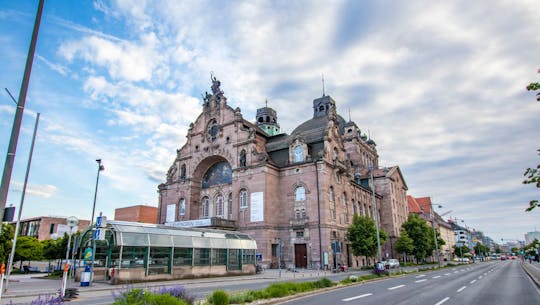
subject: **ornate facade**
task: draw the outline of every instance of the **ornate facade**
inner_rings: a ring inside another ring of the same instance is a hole
[[[202,112],[189,128],[186,143],[180,148],[163,184],[159,185],[159,222],[173,226],[201,226],[242,231],[257,240],[257,256],[261,263],[269,267],[277,267],[279,260],[287,268],[323,267],[334,268],[339,263],[353,267],[372,263],[365,258],[353,256],[347,238],[347,228],[352,224],[352,214],[381,215],[381,226],[393,237],[398,236],[401,223],[407,219],[406,185],[398,167],[379,169],[376,144],[363,133],[353,121],[347,121],[337,114],[335,101],[327,94],[313,101],[313,117],[298,126],[290,135],[280,132],[276,110],[266,107],[257,110],[255,122],[244,119],[239,108],[230,107],[217,79],[212,76],[212,94],[205,93]],[[371,188],[371,164],[373,168],[374,193]],[[391,245],[384,245],[386,254],[393,249]],[[374,202],[379,210],[375,214]]]

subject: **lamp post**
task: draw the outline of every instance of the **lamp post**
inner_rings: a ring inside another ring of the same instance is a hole
[[[377,248],[378,246],[377,259],[379,263],[381,260],[381,248],[380,241],[379,222],[378,211],[376,202],[375,193],[374,177],[373,173],[374,167],[372,162],[369,167],[370,171],[370,175],[372,190],[372,197],[373,203],[374,215],[376,226]]]
[[[91,227],[93,224],[95,212],[96,202],[98,188],[100,173],[100,171],[102,171],[106,168],[101,164],[102,160],[100,159],[95,159],[98,164],[97,176],[96,181],[94,197],[93,204],[92,215],[90,225]],[[93,283],[95,258],[96,246],[95,234],[93,231],[92,238],[92,256],[91,271],[90,282]]]
[[[102,171],[105,169],[103,165],[101,164],[102,160],[100,159],[96,159],[96,161],[98,164],[98,168],[96,181],[94,197],[93,203],[92,216],[90,222],[90,226],[94,225],[93,224],[95,212],[96,203],[98,187],[100,174],[100,171]]]

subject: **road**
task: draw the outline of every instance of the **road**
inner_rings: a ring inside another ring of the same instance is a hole
[[[476,264],[422,273],[346,287],[281,303],[285,305],[322,305],[331,304],[336,305],[383,304],[432,305],[446,305],[479,304],[501,305],[518,304],[523,305],[540,304],[540,291],[523,270],[518,261],[507,261],[503,262],[495,261],[495,262]]]

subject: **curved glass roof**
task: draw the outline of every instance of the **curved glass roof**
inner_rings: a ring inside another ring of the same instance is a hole
[[[163,247],[202,248],[239,249],[257,249],[256,241],[246,234],[231,231],[197,228],[175,228],[162,225],[117,221],[107,221],[107,229],[113,234],[116,246],[140,246]]]

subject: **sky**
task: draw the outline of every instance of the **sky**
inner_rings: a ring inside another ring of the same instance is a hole
[[[7,203],[19,207],[36,114],[41,113],[24,205],[22,218],[49,215],[90,219],[97,176],[97,159],[102,159],[105,170],[101,172],[95,210],[113,219],[115,208],[141,204],[158,206],[157,186],[165,181],[167,169],[173,163],[177,149],[184,145],[188,128],[202,110],[202,94],[210,89],[212,72],[220,81],[230,106],[240,108],[244,118],[254,121],[257,108],[264,107],[265,99],[276,110],[282,131],[290,134],[295,127],[312,117],[312,101],[324,91],[336,100],[338,112],[346,119],[350,118],[377,143],[381,166],[400,166],[408,187],[408,195],[430,198],[442,207],[435,210],[485,234],[497,241],[523,240],[526,232],[540,230],[540,209],[525,213],[529,201],[540,196],[539,188],[522,184],[525,169],[540,164],[540,103],[525,88],[528,83],[540,80],[540,18],[540,8],[535,0],[491,1],[242,1],[46,0],[44,8],[9,194]],[[0,1],[0,154],[3,169],[16,106],[4,88],[18,98],[37,7],[38,0]]]

